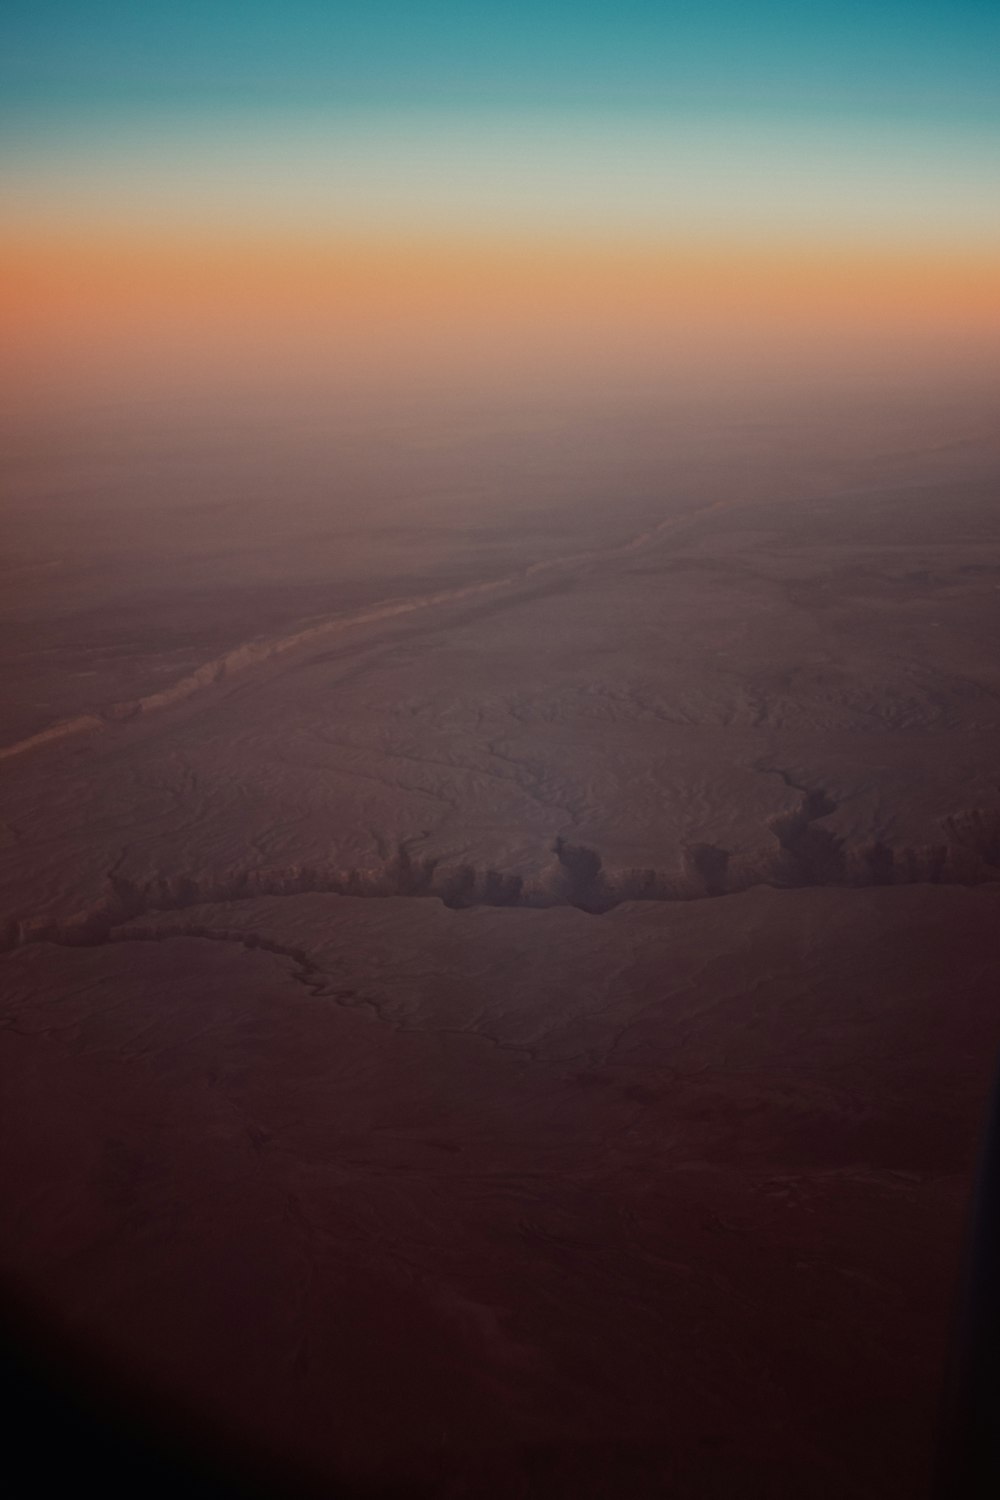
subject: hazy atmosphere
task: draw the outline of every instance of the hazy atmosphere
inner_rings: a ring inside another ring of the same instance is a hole
[[[972,1384],[998,1301],[963,1303],[962,1256],[978,1259],[974,1182],[1000,1040],[996,938],[1000,910],[1000,94],[1000,14],[989,4],[458,4],[35,2],[0,20],[0,451],[4,452],[0,608],[0,1282],[17,1390],[106,1493],[326,1496],[589,1500],[891,1500],[993,1494],[968,1478],[993,1421]],[[57,1458],[32,1451],[26,1497],[56,1478]]]

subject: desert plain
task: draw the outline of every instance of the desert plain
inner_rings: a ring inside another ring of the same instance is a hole
[[[847,383],[833,393],[742,394],[723,402],[621,392],[586,403],[403,400],[390,418],[345,406],[222,422],[190,410],[124,427],[111,409],[53,429],[20,421],[12,451],[2,618],[2,1091],[0,1271],[16,1294],[154,1398],[174,1401],[220,1439],[352,1493],[459,1497],[911,1497],[929,1484],[965,1219],[1000,1034],[996,948],[1000,909],[1000,456],[987,396],[908,389],[894,401]]]

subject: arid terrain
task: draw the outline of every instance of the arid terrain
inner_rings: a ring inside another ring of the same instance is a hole
[[[432,428],[416,416],[381,447],[362,424],[290,443],[171,449],[169,432],[123,456],[114,434],[22,439],[15,455],[0,669],[9,713],[1,753],[3,974],[0,1270],[78,1339],[229,1436],[364,1492],[457,1497],[914,1497],[928,1484],[967,1200],[1000,1034],[1000,452],[982,402],[870,409],[857,391],[816,412],[647,410],[598,422],[551,412]]]

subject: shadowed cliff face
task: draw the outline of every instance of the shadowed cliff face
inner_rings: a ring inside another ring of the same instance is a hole
[[[546,908],[568,906],[596,916],[629,902],[681,902],[725,896],[763,884],[780,888],[865,887],[930,883],[971,887],[1000,881],[1000,812],[971,811],[949,818],[940,844],[916,848],[891,848],[877,841],[845,849],[835,835],[820,824],[838,808],[826,792],[797,787],[786,772],[774,773],[802,793],[801,809],[772,822],[773,845],[762,849],[757,860],[743,866],[742,878],[731,879],[729,852],[716,846],[698,845],[684,851],[684,874],[654,868],[606,870],[598,850],[556,840],[547,878],[529,882],[514,872],[413,858],[405,842],[378,868],[351,869],[311,866],[235,870],[223,878],[200,878],[194,875],[158,876],[141,884],[120,875],[109,875],[106,896],[92,909],[63,924],[29,916],[9,921],[4,945],[10,949],[28,941],[86,945],[107,942],[122,925],[152,912],[178,912],[193,906],[316,893],[369,898],[435,898],[449,908],[494,907]]]

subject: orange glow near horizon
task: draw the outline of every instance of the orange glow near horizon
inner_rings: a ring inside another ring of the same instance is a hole
[[[0,323],[12,385],[26,371],[86,361],[106,369],[140,358],[149,365],[188,357],[206,370],[257,350],[309,359],[377,360],[384,368],[428,357],[434,365],[514,359],[518,349],[550,358],[606,355],[612,362],[711,349],[717,358],[794,347],[845,359],[890,345],[984,351],[1000,346],[1000,277],[994,255],[848,247],[685,244],[583,245],[578,241],[374,240],[152,240],[138,236],[61,240],[11,237],[0,253]]]

